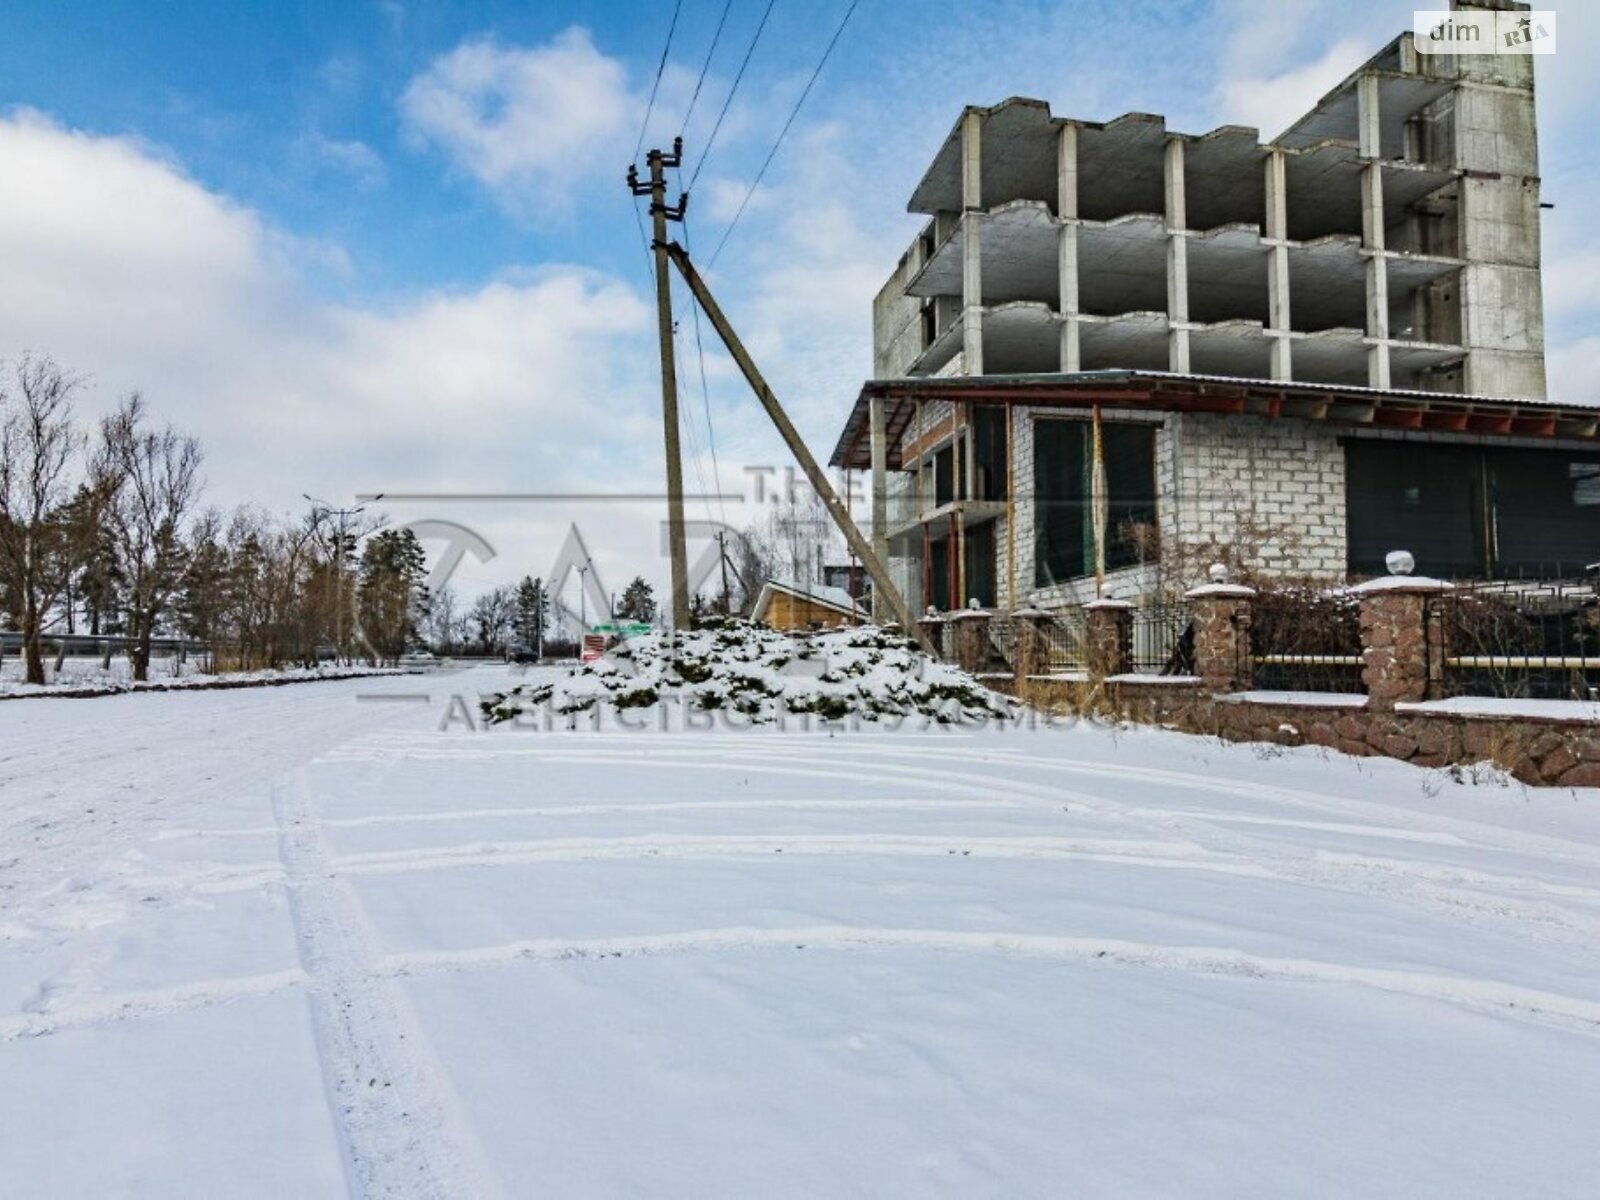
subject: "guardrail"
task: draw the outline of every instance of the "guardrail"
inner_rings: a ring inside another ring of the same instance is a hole
[[[113,651],[124,651],[135,644],[135,640],[122,635],[107,635],[64,633],[46,633],[40,639],[52,655],[57,654],[64,648],[68,656],[77,657],[102,655],[108,647]],[[151,651],[169,653],[181,650],[185,655],[207,653],[210,648],[207,642],[191,639],[167,637],[151,638]],[[0,631],[0,650],[7,654],[21,652],[25,643],[22,633],[13,631]]]

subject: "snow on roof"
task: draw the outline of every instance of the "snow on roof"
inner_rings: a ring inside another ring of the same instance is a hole
[[[770,602],[772,590],[780,591],[852,616],[863,616],[864,612],[844,589],[817,583],[798,583],[775,579],[770,579],[765,582],[759,595],[754,610],[757,617],[765,611]]]

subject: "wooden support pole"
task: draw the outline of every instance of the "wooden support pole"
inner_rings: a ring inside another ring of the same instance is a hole
[[[793,455],[849,545],[887,601],[892,616],[906,634],[917,639],[926,651],[933,652],[881,559],[853,521],[820,465],[815,460],[681,245],[673,241],[665,248]]]
[[[665,199],[665,168],[678,166],[681,160],[681,138],[670,153],[654,148],[646,157],[650,176],[648,184],[641,183],[631,168],[628,182],[635,195],[648,194],[650,198],[662,384],[664,438],[668,503],[668,534],[671,576],[671,606],[674,629],[687,630],[692,620],[687,580],[687,563],[674,335],[671,307],[670,278],[667,263],[667,220],[682,220],[684,201],[675,208],[668,208]]]

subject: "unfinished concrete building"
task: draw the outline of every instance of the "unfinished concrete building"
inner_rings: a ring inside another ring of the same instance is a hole
[[[913,194],[908,208],[931,217],[874,303],[877,376],[1029,373],[1124,368],[1538,398],[1544,395],[1539,256],[1539,182],[1531,57],[1418,55],[1409,35],[1393,42],[1272,142],[1262,143],[1255,129],[1229,125],[1197,136],[1171,131],[1161,116],[1133,112],[1103,124],[1054,116],[1045,102],[1018,98],[964,112]]]
[[[909,208],[930,218],[874,302],[875,381],[865,388],[833,454],[835,466],[875,469],[876,534],[918,606],[1072,604],[1094,594],[1098,560],[1115,573],[1113,590],[1135,595],[1187,548],[1250,542],[1260,570],[1331,577],[1381,570],[1382,551],[1409,538],[1425,570],[1475,575],[1600,559],[1600,466],[1593,408],[1546,403],[1540,277],[1540,203],[1532,57],[1512,55],[1424,55],[1408,33],[1391,42],[1272,142],[1239,125],[1194,135],[1169,130],[1161,117],[1137,112],[1103,123],[1054,116],[1045,102],[1020,98],[963,112],[912,195]],[[1111,531],[1093,535],[1087,464],[1089,411],[1101,409]]]

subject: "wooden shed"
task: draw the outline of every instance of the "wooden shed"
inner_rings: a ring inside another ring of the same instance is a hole
[[[866,613],[843,589],[817,584],[793,584],[769,579],[763,586],[752,612],[752,620],[778,630],[803,630],[835,628],[841,623],[856,624],[866,621]]]

